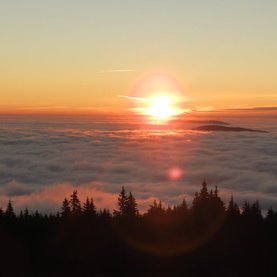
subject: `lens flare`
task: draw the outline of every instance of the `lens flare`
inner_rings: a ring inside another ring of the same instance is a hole
[[[183,171],[179,168],[171,168],[168,173],[169,178],[172,180],[176,180],[180,179],[183,175]]]

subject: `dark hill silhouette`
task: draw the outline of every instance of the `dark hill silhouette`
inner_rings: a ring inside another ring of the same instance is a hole
[[[188,123],[205,124],[222,125],[229,125],[231,124],[226,122],[214,120],[193,120],[179,119],[176,119],[168,121],[171,123]]]
[[[230,127],[218,125],[203,125],[205,126],[201,126],[194,128],[193,129],[193,130],[206,131],[226,131],[239,132],[243,132],[247,131],[248,132],[252,132],[267,133],[267,131],[260,130],[256,130],[247,128],[235,127]]]

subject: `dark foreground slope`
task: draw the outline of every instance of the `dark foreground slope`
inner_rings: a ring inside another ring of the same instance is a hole
[[[208,190],[205,182],[200,190],[195,196],[192,204],[189,208],[185,201],[174,207],[166,208],[159,202],[154,201],[145,215],[139,215],[135,199],[131,194],[127,194],[123,188],[118,199],[119,209],[111,214],[106,210],[97,212],[92,200],[88,200],[82,207],[75,190],[69,200],[64,201],[62,207],[60,215],[44,216],[38,213],[30,215],[26,209],[20,216],[15,217],[11,206],[1,215],[0,236],[1,249],[0,256],[0,276],[277,276],[276,260],[277,256],[277,215],[273,210],[269,210],[266,218],[262,218],[258,201],[253,204],[245,203],[241,212],[232,198],[226,207],[217,194],[217,188],[213,191]]]

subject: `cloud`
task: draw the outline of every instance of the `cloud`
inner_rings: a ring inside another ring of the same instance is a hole
[[[134,72],[137,70],[133,69],[113,69],[109,70],[103,70],[98,73],[117,73],[130,72]]]
[[[228,109],[231,110],[241,110],[243,111],[248,110],[252,111],[250,110],[256,111],[254,110],[259,111],[277,111],[277,107],[275,106],[262,106],[260,107],[254,107],[242,108],[238,108]]]
[[[182,129],[166,129],[156,130],[135,124],[121,121],[123,119],[116,118],[111,121],[103,123],[95,119],[85,122],[62,121],[29,123],[25,121],[15,123],[9,122],[0,131],[0,203],[3,207],[10,197],[18,208],[28,205],[33,208],[40,208],[46,211],[58,208],[64,196],[68,196],[75,187],[84,198],[88,194],[95,198],[99,207],[115,208],[116,197],[123,184],[139,199],[140,207],[145,210],[154,198],[160,199],[167,204],[177,204],[184,196],[189,200],[205,178],[211,186],[218,185],[221,192],[226,194],[226,201],[232,193],[240,202],[244,199],[254,199],[254,194],[261,200],[264,208],[271,206],[277,208],[277,134],[273,132],[266,134],[261,133],[207,132],[198,132]],[[170,178],[169,171],[177,169],[183,173],[177,178]]]

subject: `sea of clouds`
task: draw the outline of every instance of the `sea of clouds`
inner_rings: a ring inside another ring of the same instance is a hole
[[[245,200],[253,201],[259,199],[263,208],[277,208],[277,130],[272,128],[266,133],[238,132],[201,132],[190,130],[192,126],[172,129],[168,127],[158,128],[151,125],[147,127],[126,120],[102,118],[91,120],[79,118],[75,121],[68,118],[20,118],[8,116],[0,118],[0,206],[5,207],[8,200],[12,200],[17,210],[27,207],[48,212],[57,210],[64,197],[69,197],[75,187],[83,201],[87,195],[93,197],[98,208],[115,208],[118,194],[122,186],[133,192],[139,203],[140,209],[145,210],[154,199],[159,199],[166,204],[177,204],[185,197],[189,203],[205,178],[212,190],[218,184],[220,194],[226,202],[232,194],[240,205]]]

